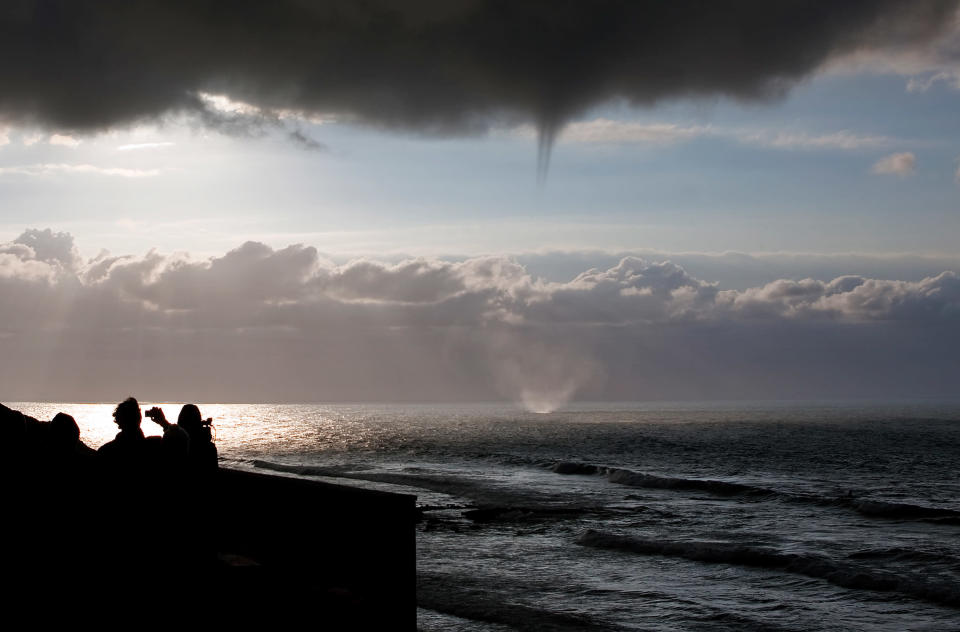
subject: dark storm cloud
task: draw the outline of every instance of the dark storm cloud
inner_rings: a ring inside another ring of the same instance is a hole
[[[627,256],[605,268],[591,268],[566,281],[545,281],[509,257],[497,256],[454,261],[419,258],[392,263],[363,259],[338,265],[323,259],[313,247],[294,245],[279,250],[251,241],[221,256],[198,260],[185,255],[101,256],[86,262],[77,256],[71,235],[32,229],[0,249],[0,398],[109,398],[115,388],[152,397],[282,400],[471,400],[507,397],[535,410],[548,410],[576,395],[589,398],[880,396],[952,393],[960,373],[960,277],[950,270],[914,281],[885,280],[847,274],[830,280],[782,279],[741,290],[723,290],[673,263]]]
[[[562,122],[583,109],[607,99],[622,98],[636,104],[649,104],[665,98],[727,96],[749,100],[777,94],[837,54],[927,43],[949,24],[957,0],[846,0],[842,2],[799,0],[714,2],[701,0],[591,1],[420,0],[408,2],[276,0],[269,2],[201,0],[11,0],[0,5],[0,118],[65,130],[93,131],[177,112],[210,113],[201,93],[224,94],[262,109],[334,114],[376,126],[439,133],[479,131],[498,117],[536,122],[545,155]],[[208,124],[231,124],[208,115]]]

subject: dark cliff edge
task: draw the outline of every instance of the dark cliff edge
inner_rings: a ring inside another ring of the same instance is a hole
[[[253,599],[260,593],[258,585],[267,585],[266,598],[275,600],[278,607],[302,610],[302,614],[315,617],[313,623],[339,623],[342,629],[416,630],[416,599],[415,496],[363,489],[315,481],[220,468],[218,473],[215,505],[218,527],[216,539],[221,563],[229,565],[233,583],[248,584],[243,576],[252,577]],[[234,594],[242,599],[243,589]]]
[[[182,480],[129,481],[126,486],[95,472],[39,470],[20,460],[18,468],[3,468],[4,490],[0,503],[0,607],[38,625],[77,625],[81,620],[110,629],[148,624],[161,627],[189,624],[193,627],[293,627],[320,630],[416,630],[416,599],[415,496],[221,468],[199,490]]]

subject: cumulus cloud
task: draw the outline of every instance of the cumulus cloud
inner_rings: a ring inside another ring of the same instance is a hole
[[[582,121],[569,124],[565,128],[562,135],[563,142],[596,143],[637,143],[658,145],[675,143],[710,134],[710,128],[703,126],[686,126],[670,123],[654,123],[650,124],[616,121],[604,118],[599,118],[589,121]]]
[[[879,0],[832,3],[746,1],[732,7],[693,0],[666,2],[607,1],[602,3],[500,2],[489,0],[386,2],[283,0],[212,9],[204,3],[137,0],[123,3],[22,0],[0,8],[0,71],[4,88],[0,96],[0,119],[70,131],[91,131],[189,111],[211,126],[224,123],[223,112],[204,95],[216,95],[264,113],[295,112],[308,116],[337,116],[382,127],[440,133],[480,131],[505,118],[535,122],[545,151],[569,117],[614,97],[642,106],[670,98],[727,96],[739,99],[761,99],[781,94],[793,83],[841,55],[925,47],[948,29],[957,0]]]
[[[843,276],[827,282],[810,279],[799,281],[780,280],[741,292],[732,291],[720,293],[719,304],[739,317],[758,318],[828,318],[857,321],[926,318],[955,318],[960,312],[960,279],[955,272],[946,271],[938,275],[915,282],[868,279],[856,276]]]
[[[684,125],[673,123],[645,123],[618,121],[602,118],[587,121],[580,121],[568,124],[564,129],[561,137],[563,142],[598,144],[629,144],[670,145],[699,138],[718,138],[776,149],[793,150],[857,150],[877,148],[892,145],[896,140],[886,136],[857,134],[846,130],[820,134],[797,131],[793,132],[764,129],[735,129],[712,126]],[[521,128],[520,134],[532,134],[532,130]]]
[[[49,144],[68,147],[72,148],[78,146],[82,141],[69,135],[61,134],[52,134],[48,140]]]
[[[640,396],[701,396],[737,386],[736,394],[775,396],[810,389],[823,394],[822,376],[861,366],[864,390],[887,382],[867,379],[887,365],[876,360],[879,348],[891,350],[884,363],[908,356],[921,363],[903,371],[917,378],[903,383],[915,389],[936,370],[959,378],[955,354],[959,349],[960,277],[950,270],[915,281],[886,280],[850,275],[829,279],[778,280],[742,290],[722,289],[671,262],[625,257],[607,268],[590,268],[563,282],[535,276],[513,258],[498,256],[452,261],[419,258],[392,263],[361,259],[334,265],[310,246],[296,245],[277,250],[251,241],[221,256],[204,259],[150,252],[141,256],[103,254],[89,261],[80,261],[70,235],[32,229],[0,248],[0,372],[8,398],[14,388],[19,396],[110,397],[113,388],[131,392],[152,389],[157,398],[284,399],[484,399],[507,396],[532,409],[547,410],[575,396],[629,399]],[[790,357],[804,358],[803,376]],[[862,368],[864,357],[873,357],[873,365]],[[744,382],[731,386],[734,374]]]
[[[885,73],[894,73],[907,76],[906,88],[908,92],[921,93],[926,92],[938,85],[943,85],[952,90],[960,90],[960,15],[956,14],[944,21],[944,27],[939,34],[920,46],[900,44],[887,47],[870,49],[862,48],[841,56],[829,63],[830,69],[836,71],[869,71]]]
[[[159,142],[137,143],[121,145],[117,147],[117,151],[130,151],[154,149],[158,149],[173,146],[175,143],[167,141],[161,141]]]
[[[915,282],[878,280],[848,275],[828,282],[809,279],[800,281],[780,280],[747,290],[719,290],[714,284],[695,278],[677,264],[626,257],[608,269],[589,269],[567,282],[549,282],[530,275],[524,267],[507,257],[479,257],[457,262],[417,259],[391,264],[365,259],[337,265],[323,259],[314,248],[297,245],[279,250],[251,241],[220,257],[197,261],[181,255],[101,256],[80,266],[71,235],[31,229],[3,249],[22,263],[42,262],[59,271],[73,271],[84,288],[110,292],[150,307],[159,325],[167,317],[183,318],[185,310],[229,312],[231,322],[242,323],[264,309],[280,312],[321,304],[338,304],[342,313],[374,313],[384,325],[416,325],[415,314],[439,325],[492,322],[523,323],[631,324],[748,317],[794,318],[812,316],[854,320],[899,318],[904,304],[930,303],[929,313],[950,313],[956,306],[957,277],[951,271]]]
[[[890,138],[880,135],[862,135],[843,130],[843,131],[821,134],[812,134],[800,132],[774,132],[766,131],[754,132],[746,131],[736,134],[737,138],[743,142],[762,145],[774,148],[789,149],[819,150],[824,149],[856,150],[881,147],[889,145],[894,141]]]
[[[557,282],[566,282],[590,268],[610,269],[626,257],[635,257],[649,261],[670,261],[681,267],[693,277],[714,282],[722,289],[744,291],[780,280],[831,279],[853,275],[866,278],[895,279],[914,282],[936,276],[945,270],[960,270],[960,256],[955,254],[933,255],[901,254],[877,254],[747,253],[734,251],[717,253],[675,252],[639,249],[631,251],[609,252],[584,250],[572,251],[549,251],[514,255],[516,260],[530,275]]]
[[[911,152],[904,152],[892,154],[882,158],[873,165],[872,170],[874,174],[888,175],[907,176],[914,173],[916,162],[916,156]]]
[[[941,70],[924,77],[911,77],[907,83],[907,91],[923,93],[928,91],[934,86],[939,83],[944,83],[956,90],[960,90],[960,69],[956,70]]]
[[[917,281],[880,280],[848,275],[828,281],[783,279],[743,290],[720,290],[716,284],[693,277],[684,268],[668,261],[649,261],[628,255],[608,269],[592,268],[563,283],[535,277],[511,257],[495,256],[453,261],[418,258],[390,264],[363,258],[339,265],[326,260],[312,247],[297,245],[278,250],[250,241],[222,256],[196,261],[185,255],[162,255],[153,251],[143,256],[101,256],[81,264],[71,235],[31,229],[0,250],[13,264],[48,264],[52,278],[65,271],[73,273],[81,287],[142,303],[160,326],[166,318],[185,319],[187,312],[210,312],[226,316],[236,325],[252,325],[264,309],[272,313],[278,326],[287,325],[282,316],[292,311],[336,304],[339,314],[376,314],[377,322],[387,326],[417,325],[419,317],[435,325],[479,324],[497,322],[512,324],[563,323],[616,325],[749,318],[826,318],[852,321],[897,319],[908,315],[953,316],[960,298],[957,274],[948,271]]]
[[[26,246],[28,250],[19,250],[21,260],[30,259],[60,267],[68,271],[75,271],[81,263],[81,259],[75,246],[73,237],[69,233],[55,232],[48,228],[43,230],[29,229],[22,234],[7,247]]]

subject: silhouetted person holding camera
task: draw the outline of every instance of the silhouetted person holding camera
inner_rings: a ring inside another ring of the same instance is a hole
[[[215,516],[212,507],[216,502],[213,476],[218,468],[216,448],[212,441],[211,419],[203,420],[197,405],[187,404],[182,407],[176,424],[170,423],[160,408],[155,407],[146,411],[146,415],[165,430],[162,441],[165,467],[169,473],[167,483],[177,489],[169,504],[169,516],[174,527],[167,544],[175,545],[175,550],[170,551],[171,560],[179,558],[178,565],[190,567],[193,572],[213,571],[216,563],[216,550],[212,545],[209,535],[214,529],[212,522]]]
[[[164,441],[167,441],[168,434],[172,433],[174,429],[181,429],[189,438],[189,444],[186,463],[191,475],[208,476],[218,468],[218,455],[216,447],[212,440],[212,434],[211,429],[212,419],[203,419],[198,407],[194,404],[186,404],[181,408],[176,425],[167,421],[161,408],[153,407],[145,414],[164,429]]]
[[[147,545],[144,535],[148,529],[167,523],[177,486],[169,484],[163,467],[160,437],[146,438],[141,428],[142,414],[136,398],[129,397],[116,406],[112,417],[120,430],[114,439],[100,447],[97,454],[100,492],[96,495],[94,501],[101,525],[110,525],[110,529],[97,533],[99,557],[96,567],[107,577],[116,577],[120,580],[112,583],[118,614],[130,611],[136,607],[138,591],[142,591],[144,582],[159,580],[158,571],[172,563],[170,555],[172,544],[164,537],[155,545]]]

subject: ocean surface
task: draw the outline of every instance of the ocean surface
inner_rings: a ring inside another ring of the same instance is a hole
[[[416,494],[423,515],[417,531],[419,628],[426,631],[575,630],[960,630],[960,402],[818,403],[577,404],[549,414],[528,413],[508,405],[200,405],[203,416],[214,416],[222,464]],[[76,416],[85,442],[95,447],[112,438],[111,404],[5,403],[44,420],[61,410]],[[169,419],[175,417],[180,406],[162,403]],[[145,420],[146,433],[160,430]]]

